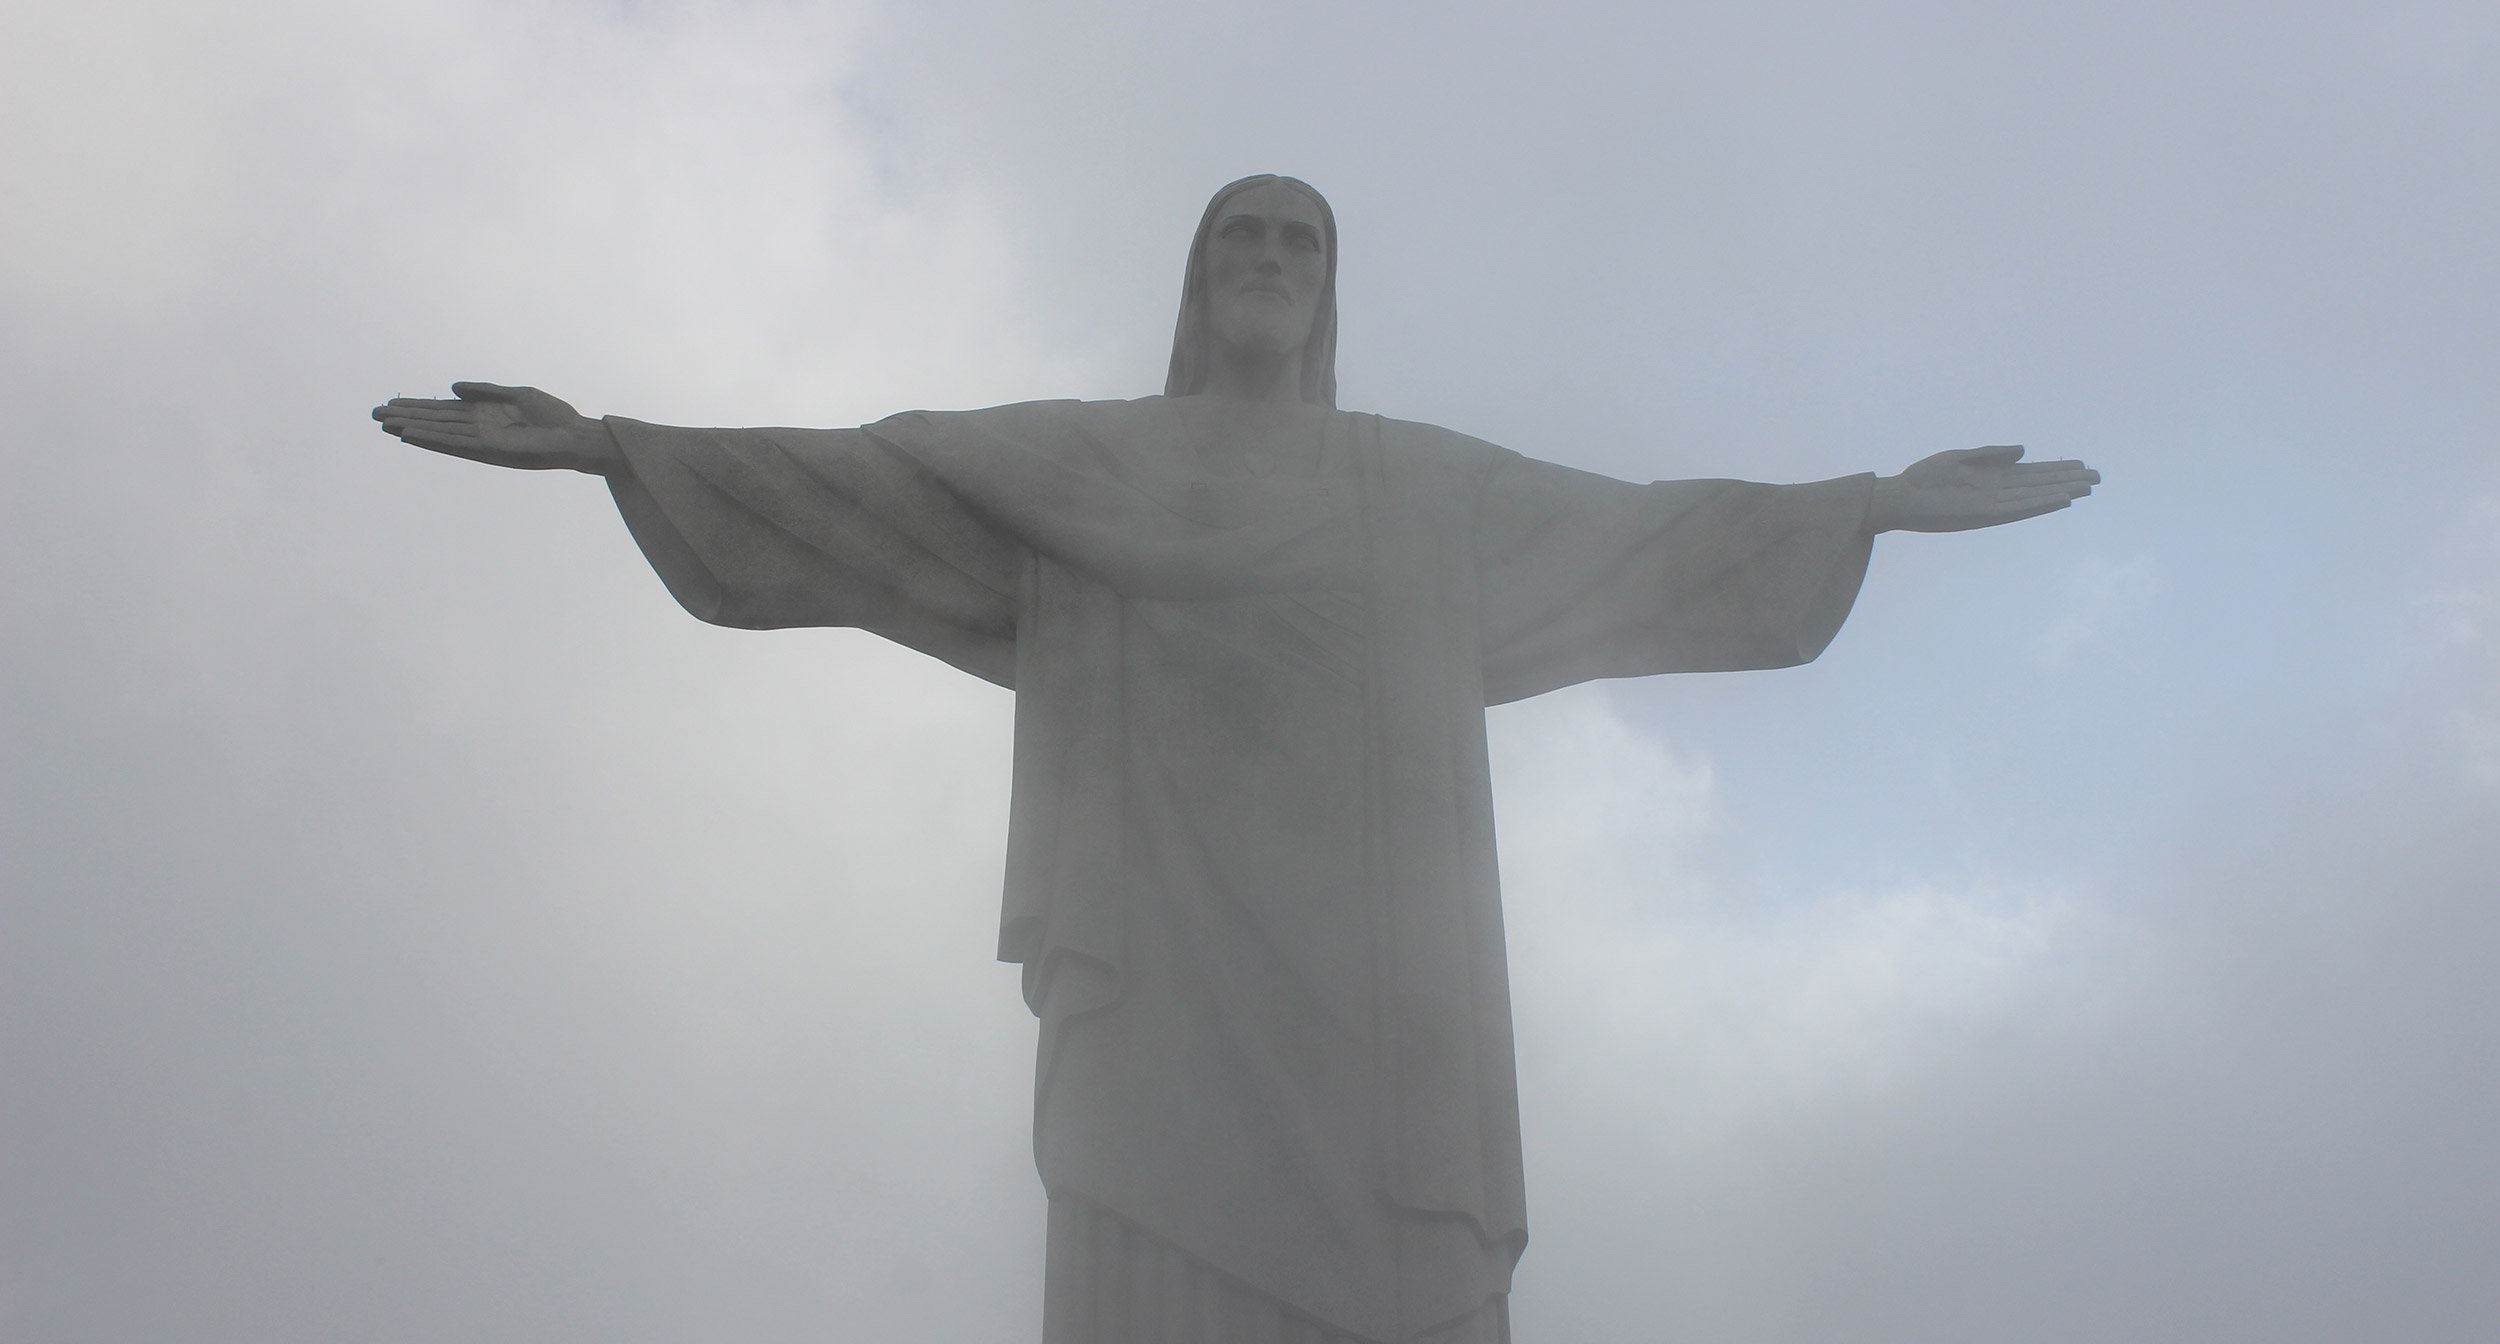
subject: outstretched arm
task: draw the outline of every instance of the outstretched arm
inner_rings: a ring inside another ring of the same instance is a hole
[[[1948,532],[1996,526],[2068,507],[2075,499],[2087,496],[2100,480],[2099,473],[2074,460],[2021,463],[2023,448],[2016,444],[1937,453],[1912,465],[1898,475],[1877,479],[1868,510],[1868,531],[1877,533],[1893,530]]]
[[[580,415],[570,404],[535,388],[459,381],[451,386],[457,400],[397,398],[371,411],[386,431],[417,447],[495,465],[521,469],[569,469],[608,476],[623,467],[624,459],[605,423]]]

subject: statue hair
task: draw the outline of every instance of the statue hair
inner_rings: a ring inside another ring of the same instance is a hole
[[[1338,250],[1337,230],[1332,210],[1320,192],[1296,178],[1261,173],[1238,180],[1220,189],[1207,205],[1190,247],[1165,396],[1180,397],[1202,391],[1210,374],[1212,337],[1209,327],[1203,266],[1206,250],[1221,209],[1232,196],[1254,187],[1280,182],[1306,195],[1319,209],[1325,236],[1325,276],[1314,314],[1312,329],[1302,351],[1301,393],[1304,400],[1334,409],[1337,389],[1334,365],[1337,331],[1335,292]]]

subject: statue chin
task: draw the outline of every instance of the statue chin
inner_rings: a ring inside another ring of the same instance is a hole
[[[1262,362],[1281,360],[1297,354],[1307,338],[1301,315],[1288,310],[1269,309],[1247,312],[1237,306],[1218,315],[1214,330],[1218,342],[1236,357]]]

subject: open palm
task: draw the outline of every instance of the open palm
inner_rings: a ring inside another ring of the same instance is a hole
[[[373,409],[372,416],[390,433],[417,447],[495,465],[524,469],[570,469],[601,474],[611,469],[618,458],[613,441],[603,423],[583,416],[565,401],[533,387],[511,387],[481,382],[455,382],[453,400],[397,398]]]
[[[2023,464],[2021,445],[2000,445],[1938,453],[1914,463],[1896,476],[1879,479],[1869,514],[1873,531],[1898,530],[1948,532],[1996,526],[2064,508],[2089,494],[2101,475],[2076,459]]]

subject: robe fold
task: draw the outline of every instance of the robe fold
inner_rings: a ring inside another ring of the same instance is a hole
[[[1526,1241],[1511,1030],[1484,730],[1485,707],[1593,678],[1789,666],[1815,658],[1844,620],[1867,564],[1869,475],[1794,487],[1700,480],[1636,485],[1544,463],[1436,427],[1329,411],[1306,458],[1271,477],[1225,474],[1202,452],[1183,403],[1155,398],[900,415],[859,430],[688,430],[609,419],[629,468],[609,478],[621,513],[669,590],[698,618],[741,628],[854,625],[1017,691],[1013,792],[1000,958],[1022,964],[1026,1000],[1041,1021],[1034,1140],[1038,1168],[1053,1201],[1053,1285],[1096,1283],[1084,1246],[1149,1245],[1170,1254],[1168,1284],[1219,1284],[1333,1340],[1500,1339],[1511,1270]],[[1091,1344],[1136,1303],[1079,1319],[1062,1292],[1050,1338]]]

